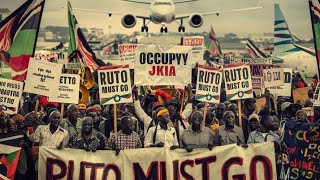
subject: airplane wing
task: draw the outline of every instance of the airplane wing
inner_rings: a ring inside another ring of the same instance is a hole
[[[174,1],[174,4],[185,3],[199,1],[197,0],[183,0],[179,1]]]
[[[150,5],[152,3],[150,2],[141,1],[133,0],[121,0],[124,1],[129,2],[142,4],[146,4]]]
[[[79,11],[90,12],[97,13],[108,14],[109,16],[114,15],[126,15],[123,13],[114,12],[110,12],[95,10],[89,9],[75,8],[71,8],[75,11]],[[145,19],[149,20],[151,19],[150,16],[147,16],[132,14],[136,16],[135,17],[142,19]]]
[[[245,11],[256,10],[264,8],[265,7],[250,7],[248,8],[237,9],[222,11],[214,11],[212,12],[200,13],[202,16],[206,16],[214,14],[218,15],[217,16],[221,14],[222,13],[227,13],[236,12]],[[190,18],[188,17],[192,14],[186,14],[182,15],[179,15],[175,17],[175,19],[179,19]]]

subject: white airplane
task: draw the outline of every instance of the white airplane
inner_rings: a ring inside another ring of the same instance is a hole
[[[203,13],[198,13],[175,15],[175,4],[186,3],[194,2],[199,0],[181,0],[177,1],[169,0],[154,0],[151,2],[145,2],[137,0],[121,0],[123,1],[135,3],[144,4],[150,5],[150,11],[149,15],[138,15],[133,13],[127,14],[115,13],[111,12],[99,11],[87,9],[73,8],[73,10],[85,11],[92,12],[101,13],[105,13],[109,15],[109,16],[114,15],[123,15],[121,22],[123,26],[127,28],[131,28],[135,26],[138,18],[143,20],[143,25],[141,28],[141,32],[148,32],[148,27],[147,25],[151,22],[162,25],[160,31],[161,32],[168,32],[166,25],[174,21],[179,24],[178,32],[185,32],[185,27],[183,24],[183,19],[189,19],[189,25],[194,28],[198,28],[202,26],[203,22],[203,16],[211,15],[214,14],[218,15],[222,13],[244,11],[260,9],[264,7],[252,7],[240,9],[236,9],[227,11],[218,11]]]

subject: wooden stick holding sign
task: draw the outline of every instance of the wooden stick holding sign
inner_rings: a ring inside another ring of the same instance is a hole
[[[207,112],[208,104],[208,102],[204,102],[204,110],[203,117],[202,126],[205,126]]]
[[[241,99],[238,99],[238,109],[239,123],[239,127],[242,127],[242,109],[241,111],[242,108],[241,103]]]
[[[63,119],[64,116],[64,103],[61,103],[61,115]]]
[[[38,117],[38,113],[39,105],[40,104],[38,98],[37,98],[35,107],[34,111],[34,115]]]
[[[113,104],[113,112],[114,120],[113,118],[114,124],[114,129],[113,130],[116,137],[117,133],[117,105],[115,104]]]

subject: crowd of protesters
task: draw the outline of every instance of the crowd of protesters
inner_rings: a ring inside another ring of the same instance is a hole
[[[277,158],[284,151],[285,145],[282,141],[284,132],[284,126],[288,124],[312,122],[316,124],[320,122],[320,107],[314,107],[314,117],[310,119],[302,108],[307,107],[312,107],[314,90],[317,82],[313,82],[310,86],[309,99],[304,103],[293,103],[292,98],[280,97],[276,99],[267,90],[262,96],[266,97],[267,102],[260,112],[257,112],[256,103],[257,96],[242,101],[241,117],[240,118],[237,102],[228,101],[222,98],[221,103],[215,104],[209,103],[207,107],[201,102],[197,102],[193,95],[193,89],[190,84],[183,93],[180,89],[171,94],[162,89],[147,89],[143,95],[141,89],[133,87],[133,103],[101,106],[99,100],[92,100],[85,104],[71,104],[67,105],[63,115],[58,111],[62,108],[58,103],[48,102],[47,97],[30,94],[24,94],[23,104],[18,114],[10,116],[1,111],[0,116],[0,134],[23,132],[25,137],[15,179],[33,179],[36,173],[37,146],[54,146],[58,148],[74,148],[94,152],[98,150],[114,150],[116,154],[125,149],[157,147],[167,147],[173,150],[177,148],[183,148],[190,152],[197,148],[207,148],[211,150],[216,146],[236,144],[245,148],[251,143],[274,142]],[[308,86],[298,73],[294,76],[292,85],[294,89]],[[34,112],[37,99],[41,103],[38,111]],[[185,98],[181,100],[182,93],[186,94]],[[117,118],[115,123],[114,111],[116,111]],[[113,132],[115,125],[118,133]],[[281,164],[281,159],[276,163]]]

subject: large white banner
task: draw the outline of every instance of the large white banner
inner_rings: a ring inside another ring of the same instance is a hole
[[[60,64],[43,61],[40,60],[30,59],[29,65],[28,67],[27,78],[26,78],[24,91],[30,93],[51,97],[57,94],[58,92],[59,83],[63,64]]]
[[[74,74],[62,74],[59,81],[60,85],[59,84],[58,94],[54,94],[56,95],[52,97],[49,97],[50,101],[64,103],[69,103],[78,104],[79,100],[79,95],[80,79],[80,75]]]
[[[284,84],[284,73],[283,68],[274,68],[270,69],[264,69],[263,72],[263,83],[265,88],[280,86],[283,86]]]
[[[225,86],[228,100],[235,100],[242,99],[253,98],[253,94],[252,85],[251,75],[250,66],[247,64],[228,64],[230,65],[225,65],[223,69],[224,74]]]
[[[23,86],[23,82],[16,81],[2,78],[0,78],[0,104],[5,113],[12,114],[17,114],[18,107],[19,105],[19,101],[22,95]]]
[[[135,55],[135,51],[138,45],[139,44],[120,44],[118,48],[119,52],[119,54],[120,64],[124,65],[125,64],[129,64],[129,68],[132,69],[134,69]]]
[[[192,62],[191,58],[192,48],[191,46],[182,46],[162,47],[155,45],[142,45],[137,47],[136,51],[135,72],[134,76],[135,84],[140,85],[188,85],[191,81],[191,66]]]
[[[292,85],[291,87],[292,79],[292,69],[290,68],[283,68],[284,80],[284,85],[282,86],[273,87],[267,88],[270,92],[272,94],[279,96],[291,96],[291,91]]]
[[[223,70],[212,67],[204,66],[199,66],[198,71],[197,79],[196,94],[195,96],[196,100],[204,102],[219,103],[220,101],[221,84],[222,80],[222,71]]]
[[[109,104],[113,104],[124,103],[132,102],[132,94],[131,79],[129,65],[122,65],[118,66],[108,66],[103,68],[105,69],[101,70],[98,70],[98,75],[99,93],[101,105]]]
[[[193,179],[199,180],[204,179],[247,179],[276,180],[276,174],[275,157],[273,143],[267,142],[268,143],[251,144],[245,149],[234,144],[225,146],[215,147],[211,152],[207,149],[195,149],[193,152],[189,153],[181,149],[175,150],[171,150],[163,148],[133,149],[121,151],[117,157],[114,151],[98,151],[94,153],[83,150],[69,149],[58,150],[54,147],[40,147],[39,162],[39,169],[38,173],[39,179],[45,179],[49,180],[58,179],[66,180],[77,179],[83,180],[98,179],[121,179],[125,180],[156,179],[164,180]]]

